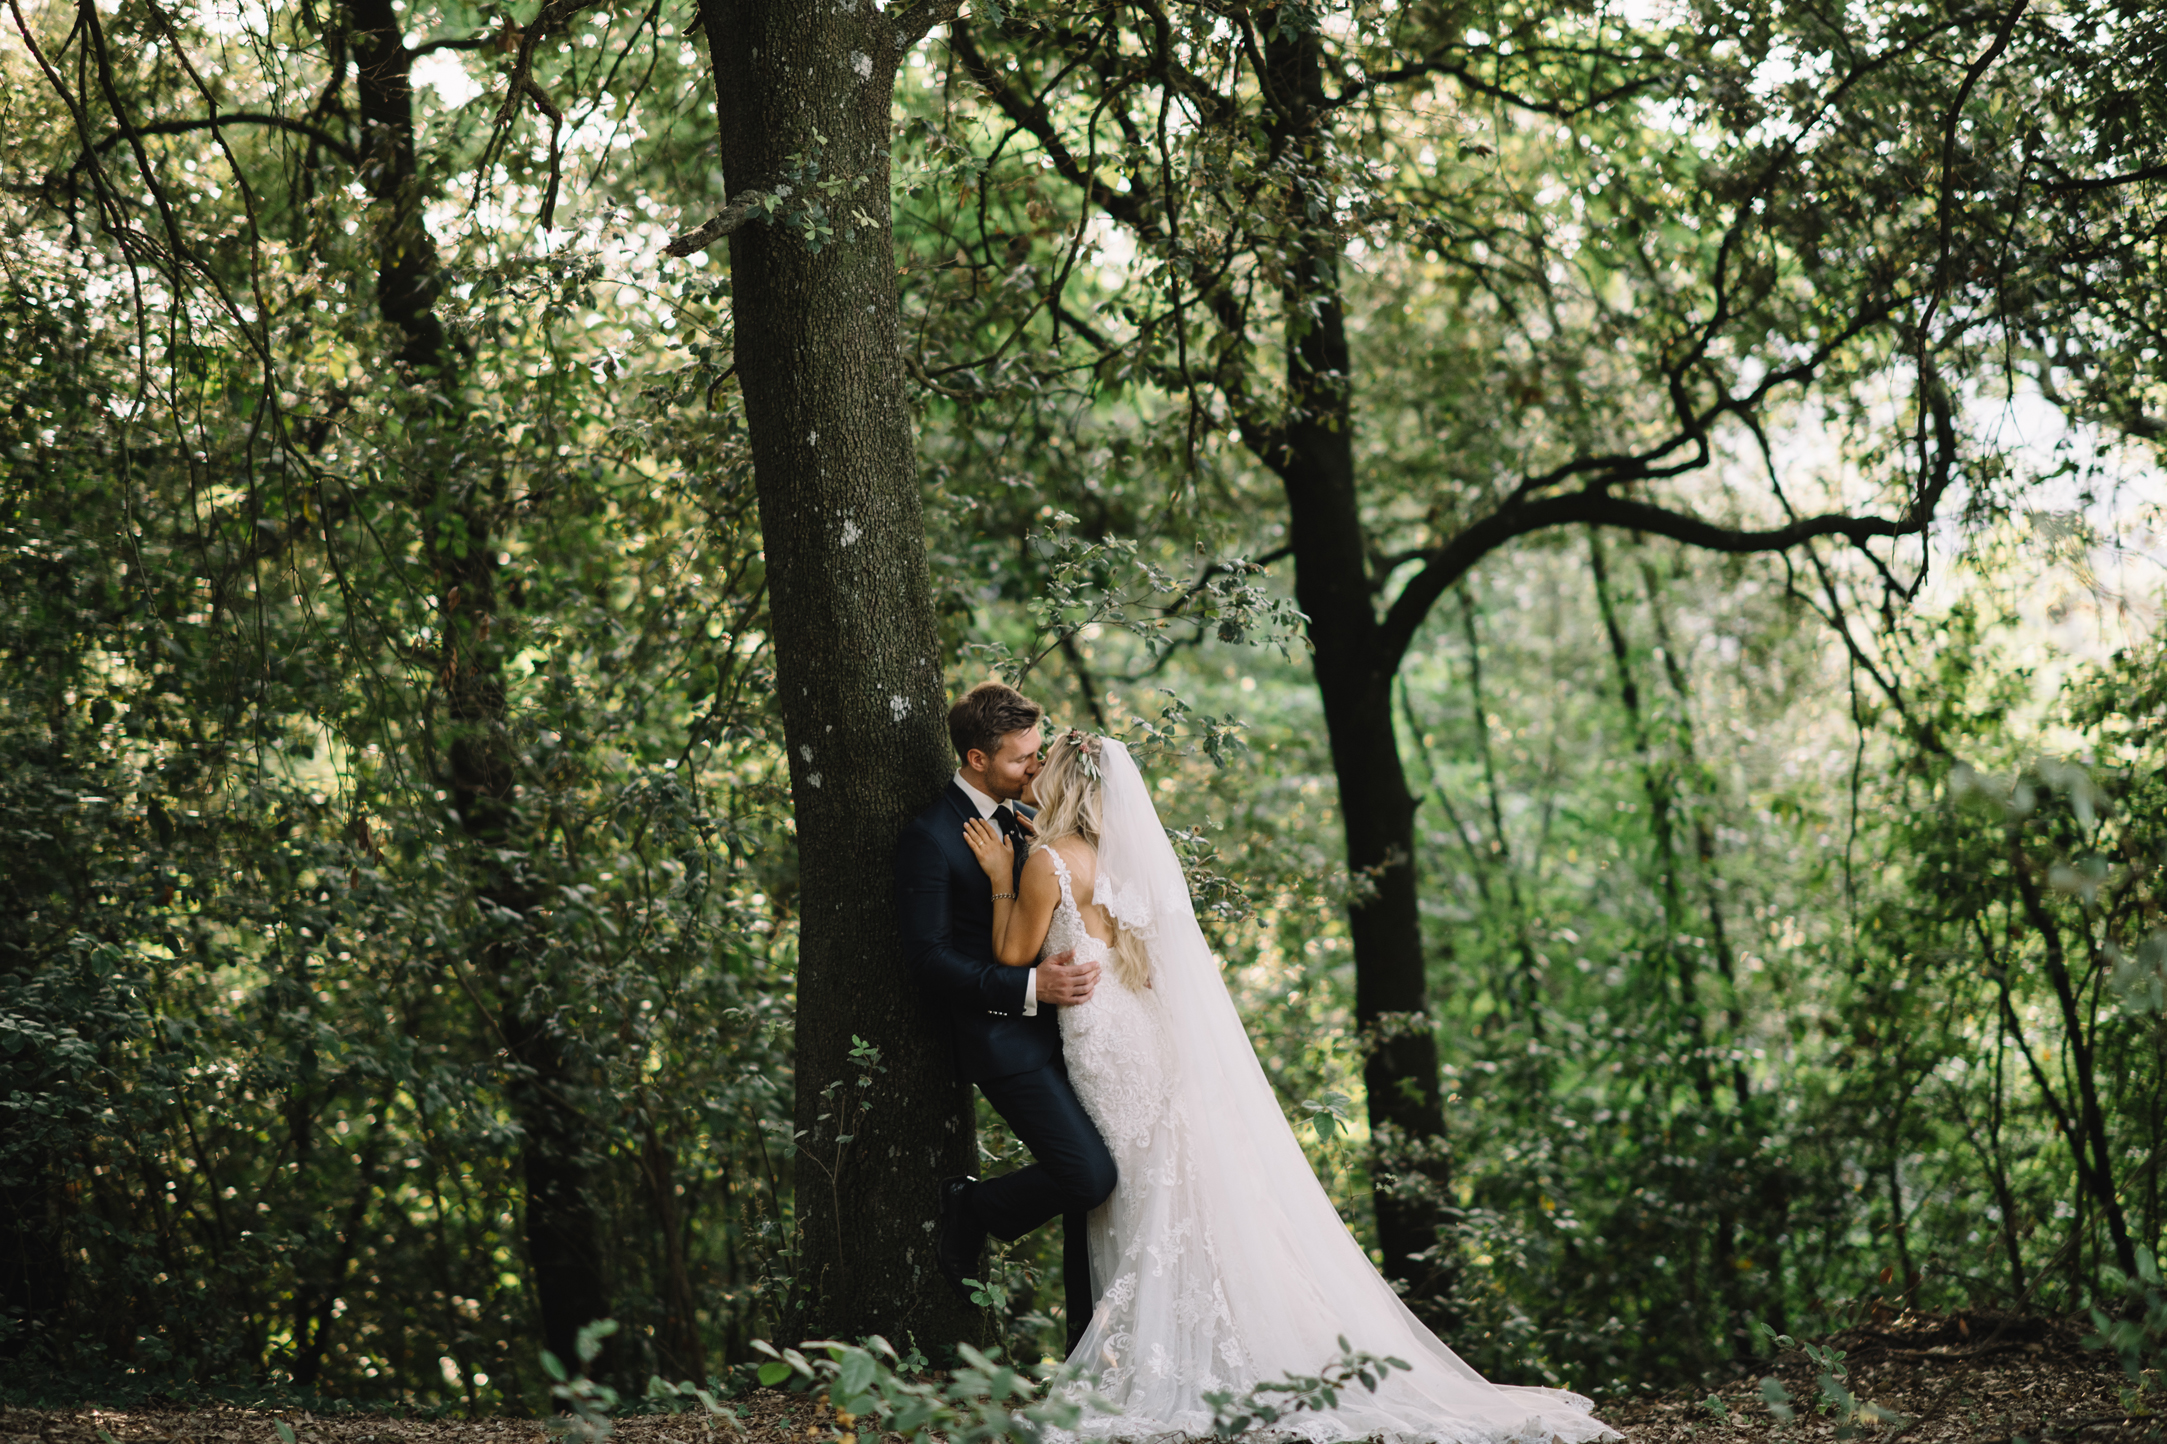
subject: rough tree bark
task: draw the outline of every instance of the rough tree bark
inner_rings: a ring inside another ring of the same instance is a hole
[[[827,1337],[912,1334],[927,1344],[974,1337],[978,1320],[950,1294],[932,1263],[929,1231],[936,1179],[972,1168],[976,1141],[968,1089],[954,1080],[945,1037],[901,969],[890,887],[892,842],[905,819],[934,795],[953,766],[944,737],[944,693],[900,345],[889,201],[892,86],[899,56],[940,14],[923,4],[889,15],[870,4],[761,0],[701,0],[700,15],[714,65],[723,168],[733,195],[793,187],[776,216],[729,233],[736,356],[750,433],[770,589],[779,699],[791,772],[801,884],[797,1051],[798,1330]],[[852,1052],[858,1038],[878,1050],[877,1065]]]

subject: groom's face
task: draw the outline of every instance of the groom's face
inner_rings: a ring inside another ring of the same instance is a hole
[[[983,791],[999,800],[1013,800],[1020,797],[1041,766],[1042,730],[1035,726],[1003,735],[994,754],[985,763]]]

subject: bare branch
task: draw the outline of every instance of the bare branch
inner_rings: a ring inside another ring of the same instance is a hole
[[[532,23],[522,31],[511,29],[510,21],[498,41],[500,45],[516,38],[518,43],[503,101],[492,122],[490,136],[475,167],[474,202],[478,204],[485,179],[510,138],[521,100],[538,99],[544,113],[553,117],[553,174],[556,169],[556,133],[562,118],[532,79],[534,56],[541,40],[562,28],[577,14],[599,0],[545,0]]]
[[[1470,64],[1439,58],[1423,60],[1366,75],[1348,84],[1339,95],[1326,102],[1326,109],[1342,108],[1371,91],[1407,81],[1442,76],[1452,78],[1472,92],[1528,112],[1558,119],[1573,119],[1602,109],[1653,85],[1659,77],[1652,74],[1624,82],[1573,103],[1549,101],[1522,94],[1477,75]]]
[[[2102,190],[2167,178],[2167,164],[2160,164],[2133,171],[2111,176],[2061,182],[2045,187],[2046,195],[2059,195]]]
[[[896,15],[894,22],[895,48],[898,54],[910,48],[936,27],[955,20],[962,7],[963,0],[916,0]]]
[[[1064,141],[1049,109],[1042,100],[1019,89],[979,51],[968,27],[958,22],[951,30],[950,48],[971,80],[980,86],[1008,119],[1033,137],[1052,161],[1057,175],[1083,191],[1091,203],[1153,244],[1161,238],[1157,218],[1157,203],[1144,176],[1132,176],[1129,192],[1118,192],[1084,167]]]
[[[501,45],[500,33],[491,33],[480,36],[444,38],[426,42],[411,49],[413,58],[418,59],[439,51],[473,51]]]
[[[233,112],[207,117],[148,122],[136,125],[127,131],[118,131],[99,140],[94,148],[100,154],[136,136],[186,133],[232,125],[259,125],[296,133],[312,139],[351,165],[358,165],[357,153],[346,143],[317,126],[275,114],[248,112]]]
[[[564,118],[560,110],[530,74],[522,80],[526,91],[536,108],[551,120],[551,130],[548,180],[538,219],[542,230],[551,229],[562,177],[562,157],[561,134]]]
[[[2010,44],[2016,24],[2028,6],[2029,0],[2015,0],[1992,42],[1967,68],[1962,83],[1944,121],[1940,167],[1940,191],[1937,207],[1937,259],[1932,293],[1917,329],[1922,368],[1932,321],[1945,295],[1948,278],[1956,186],[1954,177],[1958,137],[1964,111],[1977,84]]]
[[[1735,554],[1785,551],[1817,537],[1838,536],[1860,545],[1871,539],[1914,535],[1923,530],[1932,513],[1918,508],[1900,519],[1832,514],[1800,519],[1773,529],[1732,528],[1652,504],[1613,496],[1601,489],[1591,488],[1503,508],[1463,529],[1446,544],[1429,552],[1427,564],[1403,589],[1388,610],[1379,630],[1380,655],[1396,666],[1433,604],[1487,554],[1517,537],[1563,525],[1580,524],[1615,527],[1664,536],[1705,550]]]
[[[752,200],[740,200],[729,205],[693,231],[674,238],[664,248],[664,255],[682,258],[702,250],[742,227],[758,214],[758,205]]]

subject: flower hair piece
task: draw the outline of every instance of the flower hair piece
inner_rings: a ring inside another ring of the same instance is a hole
[[[1063,740],[1076,748],[1080,756],[1080,764],[1085,774],[1095,783],[1102,782],[1098,764],[1104,739],[1100,736],[1086,733],[1076,728],[1071,728],[1064,736]]]

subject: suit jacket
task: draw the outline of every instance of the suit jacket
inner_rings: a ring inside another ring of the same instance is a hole
[[[952,779],[939,796],[900,831],[895,856],[895,881],[905,962],[938,1011],[950,1021],[958,1077],[967,1083],[996,1079],[1040,1068],[1060,1054],[1058,1010],[1042,1002],[1035,1017],[1023,1013],[1029,969],[1002,965],[995,956],[991,936],[993,911],[989,881],[963,838],[963,823],[979,814],[967,795]],[[1023,856],[1019,847],[1016,872],[1020,880]]]

